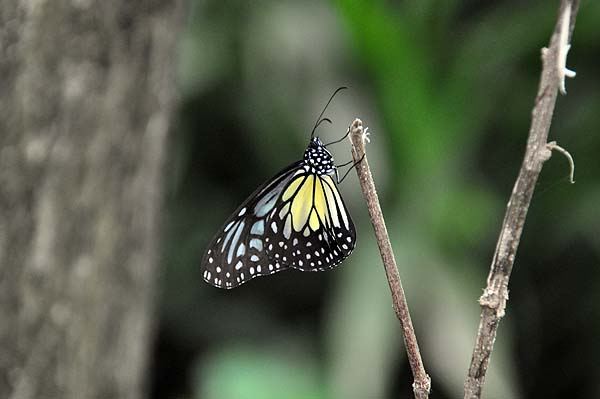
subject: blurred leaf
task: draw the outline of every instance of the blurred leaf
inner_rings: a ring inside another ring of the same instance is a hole
[[[223,349],[204,359],[198,366],[196,374],[196,392],[195,397],[201,399],[295,399],[300,398],[321,399],[327,397],[326,390],[321,381],[315,359],[309,357],[306,352],[286,345],[282,345],[278,347],[259,348],[252,346],[235,345]]]
[[[502,204],[495,195],[480,188],[473,186],[471,187],[456,187],[452,190],[448,190],[440,201],[436,201],[430,212],[429,221],[433,224],[431,229],[449,257],[453,253],[462,253],[469,248],[478,248],[483,240],[495,241],[497,233],[496,229],[501,221]],[[494,218],[489,215],[496,215]]]
[[[386,396],[386,387],[390,385],[390,379],[392,375],[392,365],[400,359],[404,360],[401,332],[393,311],[388,287],[376,243],[371,234],[362,236],[351,262],[345,263],[342,267],[328,306],[326,329],[332,391],[334,398],[381,398]]]

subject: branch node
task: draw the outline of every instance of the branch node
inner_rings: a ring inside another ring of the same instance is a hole
[[[498,319],[502,318],[505,314],[505,309],[508,298],[508,294],[506,290],[504,290],[501,292],[496,292],[496,290],[486,288],[483,293],[479,300],[479,303],[481,307],[487,308],[495,312]]]
[[[570,167],[570,183],[573,184],[575,183],[574,178],[574,174],[575,166],[573,158],[569,152],[557,144],[555,140],[551,142],[547,143],[546,148],[549,151],[555,150],[559,152],[564,155],[567,159],[569,163]]]

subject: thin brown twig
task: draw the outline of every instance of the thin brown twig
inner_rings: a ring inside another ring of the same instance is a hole
[[[562,0],[558,14],[558,19],[548,47],[542,49],[542,71],[537,95],[532,113],[532,120],[524,159],[509,201],[487,281],[487,286],[479,300],[482,309],[476,341],[464,388],[464,398],[469,399],[480,399],[500,319],[504,316],[508,294],[508,284],[527,213],[538,177],[545,161],[549,159],[552,154],[547,142],[558,91],[564,92],[564,77],[574,77],[574,72],[566,69],[566,57],[579,5],[579,0]]]
[[[355,162],[360,184],[368,209],[381,255],[392,296],[394,310],[400,322],[407,354],[414,379],[413,390],[416,399],[427,399],[430,391],[431,381],[424,368],[409,312],[407,303],[383,216],[365,152],[365,145],[366,133],[363,129],[361,119],[355,119],[350,127],[350,139],[352,143],[352,154]]]

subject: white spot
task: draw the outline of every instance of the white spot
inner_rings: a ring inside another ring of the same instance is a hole
[[[206,276],[205,276],[207,280],[210,280],[211,278],[211,272],[207,271],[206,272]]]
[[[233,259],[233,254],[235,247],[236,247],[240,237],[245,224],[244,223],[243,221],[240,221],[238,226],[232,239],[230,244],[230,248],[228,252],[227,259],[227,263],[231,263]],[[233,233],[233,228],[232,231]]]
[[[252,255],[250,259],[251,261],[255,262],[259,260],[259,257],[256,255]]]
[[[258,250],[258,251],[262,251],[263,249],[263,245],[261,240],[259,239],[254,238],[252,239],[251,239],[249,244],[250,248],[254,248]]]
[[[284,255],[282,258],[283,263],[284,262],[288,261],[287,260],[287,259]]]
[[[279,243],[279,247],[283,247],[284,243],[285,242],[281,241]]]
[[[296,246],[298,244],[298,240],[299,239],[295,238],[293,240],[293,246]]]
[[[310,259],[311,257],[311,255],[310,254],[306,254],[306,259]]]
[[[314,262],[309,263],[312,265],[310,266],[314,266],[315,265]]]
[[[299,267],[300,266],[304,265],[303,264],[303,263],[300,259],[298,262]]]
[[[312,243],[311,242],[307,242],[306,245],[308,247],[312,246]]]
[[[349,244],[352,240],[352,239],[349,235],[346,239]]]
[[[321,247],[321,253],[325,253],[325,251],[324,247]]]
[[[279,253],[275,253],[275,258],[279,258],[280,254],[279,256]]]
[[[318,237],[319,240],[321,241],[323,239],[322,234],[319,234]]]
[[[257,267],[257,272],[260,273],[261,273],[261,267],[259,264]]]
[[[321,266],[322,262],[320,260],[317,262],[319,266],[320,264]]]
[[[216,268],[216,272],[219,273],[221,273],[222,270],[220,266],[217,266]]]
[[[243,263],[242,261],[238,261],[235,266],[236,271],[237,270],[239,270],[243,267]]]
[[[241,274],[240,272],[240,279],[243,280],[245,279],[243,271]]]
[[[226,275],[227,278],[231,277],[230,276],[230,272],[227,272]]]
[[[208,262],[212,264],[214,260],[213,259],[212,257],[209,257],[208,261],[210,261]]]
[[[264,222],[263,220],[259,220],[252,225],[250,233],[253,234],[260,235],[264,234]]]
[[[280,264],[278,263],[275,264],[275,265],[278,270],[280,268]]]
[[[315,252],[315,256],[319,257],[320,255],[320,253],[317,249]]]
[[[337,236],[340,237],[342,237],[342,233],[340,232],[338,232]]]
[[[224,252],[229,242],[229,241],[235,232],[239,224],[239,222],[236,222],[233,227],[229,230],[225,237],[221,250],[222,254]]]
[[[255,271],[254,267],[251,266],[249,270],[250,275],[254,275]]]
[[[235,220],[233,221],[232,221],[229,223],[227,225],[224,230],[224,232],[226,232],[235,224]]]
[[[247,210],[245,206],[239,213],[238,216],[242,216],[247,212],[245,211]]]
[[[238,248],[237,252],[236,253],[236,257],[239,257],[244,255],[245,253],[245,244],[243,243],[241,243]]]
[[[272,222],[271,227],[274,233],[277,233],[277,226],[276,222]]]
[[[292,228],[291,215],[288,215],[288,217],[286,219],[283,230],[283,234],[286,239],[289,239],[291,235],[292,231]]]
[[[346,250],[348,249],[348,246],[344,243],[343,245],[342,243],[342,248]]]
[[[273,249],[273,245],[271,244],[269,244],[268,249],[271,250]]]
[[[272,264],[268,264],[270,265],[268,266],[270,271],[273,271],[274,268]]]

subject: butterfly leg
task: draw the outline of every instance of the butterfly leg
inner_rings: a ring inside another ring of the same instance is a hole
[[[340,184],[345,179],[352,169],[356,167],[358,164],[362,162],[366,154],[366,152],[358,161],[354,162],[352,166],[347,170],[341,179],[339,177],[338,170],[337,168],[346,166],[353,162],[352,160],[346,163],[336,166],[336,179],[338,184]]]
[[[332,144],[334,144],[338,143],[342,141],[349,136],[350,132],[350,131],[349,127],[346,133],[343,137],[339,139],[324,145],[326,147]]]

